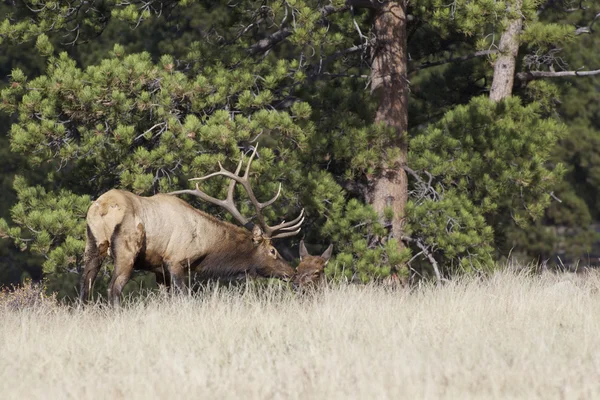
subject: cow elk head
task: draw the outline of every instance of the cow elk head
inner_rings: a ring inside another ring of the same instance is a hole
[[[322,280],[324,275],[324,269],[332,255],[333,247],[332,243],[321,256],[311,256],[308,252],[302,239],[300,242],[300,259],[301,261],[297,268],[293,281],[293,286],[295,289],[312,286],[316,284]]]

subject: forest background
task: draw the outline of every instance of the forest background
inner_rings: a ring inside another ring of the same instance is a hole
[[[491,269],[511,256],[523,263],[597,265],[599,255],[595,223],[599,220],[600,145],[600,63],[599,6],[592,1],[544,0],[367,1],[250,1],[214,2],[192,1],[15,1],[0,4],[0,71],[2,90],[0,108],[0,236],[0,285],[45,277],[49,288],[73,296],[83,253],[86,211],[90,201],[114,186],[145,195],[190,187],[187,179],[213,172],[219,160],[232,167],[241,153],[261,142],[256,171],[257,194],[266,199],[283,183],[283,198],[267,216],[273,222],[306,207],[307,218],[301,235],[316,251],[334,243],[335,255],[327,269],[329,276],[365,282],[395,276],[409,280]],[[298,237],[277,244],[285,258],[296,258]],[[226,220],[230,216],[191,197],[185,200]],[[224,196],[223,180],[204,185],[209,194]],[[241,210],[250,215],[247,201]]]

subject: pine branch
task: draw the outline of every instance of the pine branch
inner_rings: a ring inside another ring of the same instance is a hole
[[[411,73],[424,69],[441,65],[449,63],[460,62],[466,61],[475,58],[489,55],[498,53],[498,50],[482,50],[474,53],[461,56],[457,57],[451,57],[447,59],[442,60],[433,62],[424,62],[419,65],[415,67],[409,68],[409,73]]]
[[[273,33],[267,37],[262,39],[256,43],[251,46],[248,51],[250,55],[254,55],[268,51],[276,45],[284,40],[290,36],[293,32],[293,28],[289,27],[284,27]],[[345,11],[349,9],[349,6],[344,6],[339,8],[329,5],[324,7],[320,10],[321,14],[321,18],[323,19],[332,14]]]
[[[536,71],[522,72],[518,73],[516,77],[523,83],[526,83],[533,80],[548,78],[554,78],[576,76],[578,77],[583,76],[592,76],[600,74],[600,69],[595,70],[583,71],[580,70],[574,71]]]

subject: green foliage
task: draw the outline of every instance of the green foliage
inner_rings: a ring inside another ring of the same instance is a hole
[[[329,236],[336,245],[338,253],[335,259],[330,262],[326,272],[338,278],[357,279],[362,282],[374,279],[378,279],[389,275],[392,267],[408,260],[409,252],[399,253],[397,244],[394,239],[385,246],[373,246],[376,238],[385,235],[385,231],[379,220],[377,213],[370,207],[352,198],[345,206],[338,209],[333,209],[331,215],[322,228],[323,234]]]
[[[408,223],[407,235],[422,240],[424,244],[433,249],[432,253],[441,260],[445,270],[455,272],[450,269],[457,264],[456,268],[465,271],[472,271],[474,262],[482,264],[490,264],[493,259],[493,228],[487,224],[481,212],[466,195],[454,190],[447,190],[439,200],[431,199],[426,199],[409,202],[406,212]]]
[[[132,26],[138,25],[143,21],[153,15],[159,14],[171,8],[178,2],[174,1],[154,2],[123,3],[112,1],[100,1],[94,0],[83,2],[64,3],[54,0],[36,0],[32,2],[16,1],[0,21],[0,41],[24,42],[35,39],[48,33],[57,32],[61,33],[63,42],[71,44],[81,40],[88,40],[102,33],[112,17],[125,21]],[[181,1],[181,6],[188,2]]]
[[[559,45],[564,45],[573,42],[575,30],[572,26],[561,24],[551,24],[538,21],[527,25],[520,37],[522,42],[538,48],[552,48]]]
[[[10,145],[7,133],[11,123],[10,115],[0,114],[0,158],[2,162],[0,166],[0,218],[10,218],[9,209],[18,201],[12,188],[14,178],[14,174],[27,170],[27,164],[24,158],[10,151]],[[27,279],[32,279],[36,281],[41,279],[40,259],[28,252],[21,252],[10,240],[0,240],[0,286],[20,283]],[[6,87],[8,78],[14,68],[19,68],[25,75],[39,75],[45,66],[44,59],[37,54],[32,43],[26,43],[14,46],[6,42],[0,45],[0,77],[4,78],[0,83],[0,88]],[[4,15],[8,12],[9,6],[5,4],[0,4],[0,15]],[[29,174],[33,179],[37,179],[37,173],[33,172]]]
[[[82,240],[85,230],[85,216],[91,199],[87,195],[79,196],[63,189],[57,193],[48,192],[40,186],[32,187],[21,177],[16,177],[14,185],[19,201],[11,210],[11,220],[19,226],[10,228],[4,219],[0,219],[0,234],[14,239],[17,245],[23,249],[29,248],[45,258],[44,273],[53,273],[62,269],[67,270],[74,269],[81,264],[85,242]]]
[[[543,118],[536,103],[524,106],[516,96],[497,104],[484,97],[477,97],[466,106],[460,106],[449,112],[437,123],[430,126],[411,141],[410,165],[418,172],[420,177],[415,189],[417,196],[409,208],[408,217],[411,233],[438,250],[440,255],[451,264],[471,259],[490,260],[495,248],[502,253],[509,250],[501,246],[506,222],[512,220],[518,227],[525,228],[529,222],[539,220],[550,203],[550,193],[565,172],[561,164],[551,167],[547,164],[555,145],[564,134],[564,126],[552,119]],[[501,240],[493,241],[495,231]]]

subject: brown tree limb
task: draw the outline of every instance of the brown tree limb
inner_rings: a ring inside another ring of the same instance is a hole
[[[522,83],[526,83],[533,80],[548,78],[554,78],[576,76],[589,76],[600,75],[600,69],[595,70],[583,71],[580,70],[574,71],[539,71],[519,72],[516,76]]]
[[[309,74],[314,78],[320,75],[325,74],[325,70],[328,65],[339,58],[347,55],[359,52],[364,51],[370,47],[372,43],[362,43],[364,44],[354,46],[338,51],[315,63],[310,66],[307,70],[312,72]]]
[[[380,0],[346,0],[346,5],[349,7],[360,8],[375,9],[380,7],[383,2]]]
[[[467,61],[475,58],[480,57],[486,56],[498,53],[498,50],[482,50],[474,53],[461,56],[457,57],[452,57],[442,60],[431,62],[424,62],[417,66],[409,68],[409,73],[416,72],[420,70],[437,66],[449,63],[460,62]]]
[[[497,54],[499,50],[484,50],[461,56],[454,57],[432,62],[424,62],[419,65],[410,67],[408,72],[411,73],[417,72],[423,69],[429,68],[450,63],[456,63],[470,60],[476,58],[490,55]],[[366,50],[374,44],[370,43],[362,43],[364,44],[354,46],[334,53],[323,60],[317,65],[313,66],[313,69],[322,70],[330,63],[343,56]]]
[[[286,27],[275,32],[267,37],[262,39],[250,47],[249,52],[252,55],[259,54],[271,49],[275,45],[284,40],[292,34],[292,28]]]

